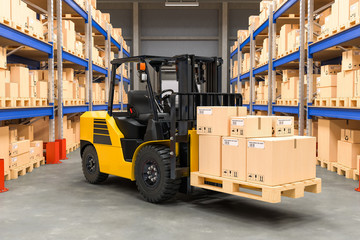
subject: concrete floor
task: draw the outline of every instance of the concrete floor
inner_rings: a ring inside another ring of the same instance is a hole
[[[135,183],[116,177],[110,177],[103,185],[92,185],[87,183],[82,174],[78,150],[68,155],[69,159],[58,165],[49,165],[36,169],[31,173],[14,180],[6,182],[9,192],[0,194],[0,240],[61,239],[71,240],[88,239],[198,239],[216,240],[237,239],[359,239],[360,229],[360,193],[354,191],[357,183],[318,167],[318,177],[323,178],[323,192],[319,194],[306,193],[305,197],[300,199],[284,198],[281,204],[270,204],[238,197],[234,197],[223,194],[211,194],[201,191],[191,197],[179,194],[176,201],[160,205],[151,204],[143,201],[137,191]]]

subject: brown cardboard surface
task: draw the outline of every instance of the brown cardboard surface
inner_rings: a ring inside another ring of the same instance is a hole
[[[231,178],[246,181],[246,153],[247,139],[245,138],[226,137],[222,137],[222,141],[221,158],[222,173],[222,177]]]
[[[246,138],[255,137],[271,137],[272,135],[272,118],[267,116],[249,116],[245,117],[232,117],[231,120],[231,136],[236,137],[248,137]]]
[[[11,72],[10,77],[10,81],[13,83],[17,83],[18,85],[18,97],[27,98],[25,97],[30,97],[30,93],[29,90],[30,86],[29,81],[29,69],[25,67],[19,66],[11,66],[10,71]]]
[[[316,167],[315,163],[316,159],[316,139],[313,137],[307,137],[291,136],[293,137],[269,138],[262,138],[248,139],[247,150],[247,181],[273,186],[283,184],[315,178],[316,176]]]
[[[336,74],[334,75],[321,75],[321,77],[317,79],[319,79],[319,81],[317,83],[317,87],[328,87],[333,86],[331,87],[337,86],[337,76]]]
[[[17,136],[24,136],[26,140],[34,141],[34,129],[32,125],[10,125],[10,128],[16,128],[17,130]]]
[[[203,135],[199,135],[199,172],[205,174],[207,174],[215,176],[221,176],[221,136]]]
[[[197,107],[197,133],[202,134],[222,136],[228,136],[230,132],[230,124],[229,119],[233,116],[237,116],[238,112],[238,107]]]
[[[348,142],[344,142],[339,140],[338,143],[338,154],[337,159],[338,157],[338,163],[350,168],[357,168],[357,155],[359,155],[360,153],[360,144],[357,144]]]
[[[28,152],[15,156],[11,156],[10,161],[10,168],[13,168],[22,166],[30,162],[31,161],[30,156],[29,150]],[[27,149],[30,150],[30,149],[31,148]]]
[[[360,131],[358,130],[345,129],[341,129],[341,141],[353,143],[360,143]]]
[[[9,170],[9,143],[10,145],[9,136],[9,127],[7,126],[3,126],[5,127],[0,127],[0,158],[3,159],[4,159],[4,168],[6,174]]]
[[[5,96],[9,98],[15,98],[19,97],[18,90],[18,84],[16,83],[10,82],[6,82],[5,85]]]
[[[337,96],[337,87],[335,86],[330,86],[328,87],[318,87],[317,90],[317,97],[320,98],[336,98]]]
[[[272,116],[272,135],[273,137],[286,136],[290,136],[294,135],[294,117],[290,116]]]
[[[32,141],[30,144],[30,146],[34,149],[35,159],[39,159],[43,157],[43,141]]]
[[[22,154],[26,152],[29,152],[30,145],[30,141],[28,140],[22,140],[24,141],[19,141],[11,143],[10,144],[10,156],[16,156]]]
[[[342,57],[342,70],[345,71],[351,70],[358,69],[360,68],[360,51],[358,50],[349,50],[351,51],[347,51],[343,52]]]

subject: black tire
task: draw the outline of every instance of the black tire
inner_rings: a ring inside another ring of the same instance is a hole
[[[159,145],[147,145],[140,150],[137,156],[135,164],[135,172],[136,184],[139,191],[145,200],[152,203],[158,203],[166,201],[171,199],[175,196],[179,189],[180,185],[180,179],[172,180],[170,176],[170,150],[167,146]]]
[[[88,146],[84,149],[82,157],[82,167],[83,173],[87,181],[92,184],[97,184],[103,182],[108,178],[108,174],[102,173],[101,174],[99,166],[98,157],[95,148],[92,146]]]

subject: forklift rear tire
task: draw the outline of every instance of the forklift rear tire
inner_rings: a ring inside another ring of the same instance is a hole
[[[175,196],[179,189],[180,185],[180,179],[173,180],[170,176],[170,150],[167,146],[159,145],[147,145],[142,148],[139,152],[136,158],[135,167],[135,173],[136,183],[139,191],[145,200],[152,203],[158,203],[166,201],[171,199]]]
[[[98,157],[96,151],[96,149],[92,146],[88,146],[84,149],[82,157],[82,167],[83,173],[87,181],[91,183],[92,184],[97,184],[103,182],[108,178],[108,174],[102,173],[100,171]]]

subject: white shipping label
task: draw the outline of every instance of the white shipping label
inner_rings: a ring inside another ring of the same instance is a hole
[[[354,51],[354,55],[356,56],[360,55],[360,51]]]
[[[244,126],[244,119],[232,119],[231,121],[231,125],[234,126]]]
[[[40,147],[40,143],[36,143],[36,147]]]
[[[34,153],[34,149],[30,149],[30,154],[33,154]]]
[[[317,83],[320,83],[321,81],[321,77],[317,77]]]
[[[223,145],[234,146],[236,146],[236,148],[239,144],[238,140],[234,139],[223,139]]]
[[[356,3],[350,6],[350,11],[351,15],[356,13],[353,13],[356,11],[358,7],[358,3]]]
[[[17,157],[15,157],[11,159],[13,161],[11,162],[16,162],[17,161]]]
[[[198,114],[208,115],[212,115],[212,109],[210,108],[198,108]]]
[[[248,148],[252,148],[263,149],[265,148],[265,144],[264,142],[254,141],[249,141],[248,144]]]
[[[283,126],[287,126],[292,125],[293,121],[290,119],[278,119],[277,121],[277,125]]]
[[[17,143],[16,145],[15,143],[13,146],[13,149],[17,149],[18,147]]]

